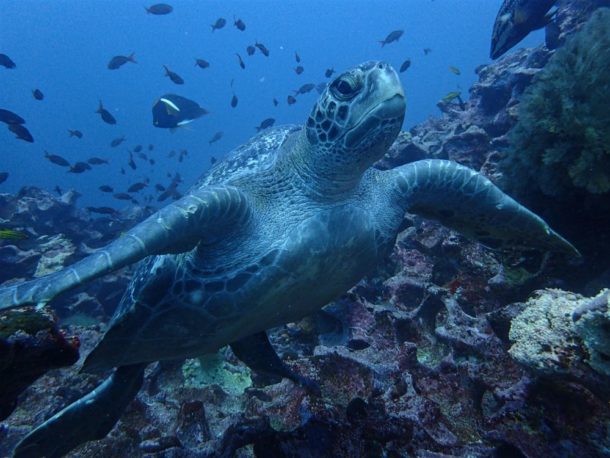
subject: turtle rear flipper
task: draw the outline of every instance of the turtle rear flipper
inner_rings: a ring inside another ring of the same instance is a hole
[[[33,280],[0,289],[0,310],[31,304],[43,306],[57,295],[74,287],[152,255],[184,252],[192,249],[212,232],[217,233],[219,228],[232,224],[244,224],[250,216],[250,208],[245,195],[236,188],[227,186],[216,186],[196,190],[157,212],[116,240],[104,248],[78,262],[55,273]]]
[[[320,395],[320,388],[316,382],[306,377],[300,375],[291,370],[281,359],[277,354],[271,344],[265,331],[262,331],[232,343],[230,346],[235,356],[252,370],[266,375],[287,378],[302,386],[316,395]]]
[[[513,248],[522,248],[564,252],[574,256],[581,256],[576,248],[553,230],[544,220],[520,204],[503,192],[488,179],[475,171],[451,161],[443,160],[423,160],[407,164],[384,173],[388,173],[405,210],[438,221],[444,225],[476,240],[492,249]]]
[[[99,386],[87,395],[81,398],[59,412],[32,431],[18,443],[13,453],[13,458],[39,457],[54,458],[60,458],[84,442],[103,439],[114,426],[127,406],[135,397],[143,382],[143,374],[147,363],[120,367],[107,379]]]

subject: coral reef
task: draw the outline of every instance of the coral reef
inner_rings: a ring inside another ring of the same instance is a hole
[[[610,299],[610,292],[606,289],[597,296],[581,306],[574,312],[573,317],[575,324],[575,330],[583,342],[589,354],[589,358],[588,362],[595,370],[604,375],[610,376],[610,315],[609,311]]]
[[[610,103],[610,95],[607,89],[610,82],[610,9],[603,8],[595,11],[583,29],[568,38],[564,46],[556,51],[542,71],[537,74],[523,96],[519,109],[518,122],[511,132],[509,153],[501,168],[507,176],[506,184],[512,189],[527,193],[536,188],[546,195],[557,196],[573,193],[573,188],[580,188],[592,193],[607,193],[610,189],[610,150],[608,146],[610,135],[610,115],[606,108]]]
[[[17,398],[26,388],[50,369],[72,365],[78,360],[79,339],[75,337],[67,337],[57,328],[56,319],[49,311],[37,311],[31,308],[20,308],[0,314],[0,420],[7,418],[13,411],[17,404]]]
[[[604,290],[594,298],[587,298],[580,295],[556,289],[538,291],[522,306],[523,310],[512,320],[509,335],[512,345],[509,352],[513,358],[543,378],[561,379],[576,382],[603,397],[610,398],[610,390],[607,385],[610,368],[607,355],[610,348],[607,316],[608,292]]]

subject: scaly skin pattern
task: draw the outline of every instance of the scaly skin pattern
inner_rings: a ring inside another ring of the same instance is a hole
[[[342,74],[323,92],[303,127],[288,126],[259,135],[198,181],[186,196],[156,213],[109,246],[59,273],[0,290],[0,309],[29,303],[43,305],[59,293],[128,264],[141,261],[102,341],[85,361],[84,370],[92,371],[120,367],[119,376],[107,379],[100,391],[78,401],[30,433],[20,444],[17,450],[35,449],[44,453],[49,437],[66,437],[70,448],[104,433],[93,427],[101,407],[115,421],[129,401],[128,396],[105,398],[103,393],[135,392],[146,362],[199,356],[281,324],[293,321],[312,313],[352,287],[388,254],[394,244],[405,210],[431,217],[493,246],[513,245],[578,253],[574,248],[550,229],[546,223],[499,190],[487,178],[450,161],[420,161],[384,172],[370,166],[383,156],[398,135],[405,113],[404,93],[396,72],[384,62],[366,62]]]
[[[549,18],[546,16],[557,0],[504,0],[498,12],[494,25],[492,35],[490,55],[491,59],[497,59],[517,44],[531,32],[535,30],[543,27],[549,22]]]

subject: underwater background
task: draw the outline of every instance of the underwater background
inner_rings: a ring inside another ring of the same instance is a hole
[[[91,1],[84,4],[68,0],[55,2],[5,1],[0,19],[0,41],[2,52],[13,58],[17,68],[3,69],[0,106],[22,115],[35,141],[31,144],[15,139],[13,133],[1,128],[0,172],[9,172],[10,178],[1,185],[4,192],[14,192],[26,184],[52,190],[57,184],[62,190],[75,189],[82,194],[81,205],[125,207],[125,203],[99,191],[99,185],[111,185],[117,193],[127,190],[129,185],[150,178],[151,186],[134,196],[140,200],[149,195],[155,198],[149,204],[158,205],[153,183],[169,184],[167,173],[180,173],[185,190],[210,166],[211,157],[219,159],[257,133],[255,129],[265,118],[275,118],[275,124],[303,124],[319,93],[315,90],[296,97],[297,103],[288,106],[286,97],[305,84],[328,82],[324,71],[333,67],[336,75],[358,63],[370,60],[383,60],[398,68],[409,58],[413,65],[400,75],[408,97],[405,129],[439,112],[435,104],[450,91],[466,91],[476,79],[474,68],[489,61],[489,37],[501,0],[345,1],[183,1],[172,4],[174,10],[168,15],[147,14],[141,3],[118,0]],[[173,133],[153,126],[151,110],[157,98],[171,92],[194,100],[211,113]],[[71,163],[98,156],[110,162],[76,175],[44,159],[44,151],[62,156]],[[135,155],[136,171],[128,167],[129,152],[141,144],[145,154],[156,161],[154,167]],[[129,63],[112,71],[106,67],[113,56],[135,54],[136,64]],[[118,122],[108,126],[96,112],[100,99]],[[399,41],[381,47],[379,42],[395,29],[406,31]],[[270,50],[267,58],[259,51],[248,57],[245,48],[259,41]],[[178,86],[165,76],[164,65],[180,75],[186,83]],[[212,32],[210,25],[222,17],[228,21],[223,28]],[[242,32],[233,25],[233,18],[242,18],[247,28]],[[205,59],[211,65],[204,69],[195,66],[195,58]],[[31,96],[34,89],[42,90],[45,99],[40,102]],[[68,136],[68,128],[82,131],[83,139]],[[539,31],[522,44],[542,42]],[[125,136],[126,140],[117,147],[110,147],[112,140]],[[224,134],[216,143],[208,144],[217,131]],[[244,59],[246,69],[239,68],[236,52]],[[182,149],[189,152],[181,163],[177,162]],[[449,65],[461,70],[460,76],[448,71]],[[239,104],[233,109],[230,104],[234,92]],[[299,76],[294,69],[300,64],[305,69]],[[295,61],[295,51],[301,57],[301,64]],[[175,157],[166,157],[174,149]]]
[[[580,251],[581,257],[552,253],[491,250],[433,221],[406,213],[392,253],[374,272],[313,316],[268,331],[272,346],[291,369],[317,383],[321,393],[313,393],[292,381],[258,373],[245,366],[228,347],[200,358],[149,364],[141,390],[109,433],[66,454],[71,457],[516,457],[610,457],[610,148],[610,0],[172,1],[168,14],[156,14],[150,1],[3,1],[0,13],[0,108],[21,116],[26,123],[0,122],[0,286],[5,286],[49,274],[72,264],[118,238],[155,211],[183,194],[206,170],[252,136],[262,124],[303,124],[318,96],[317,85],[330,82],[343,71],[369,59],[389,62],[398,72],[407,98],[407,114],[399,137],[375,167],[387,169],[422,159],[448,159],[477,170],[548,222]],[[106,375],[78,372],[82,362],[100,340],[136,269],[131,265],[63,294],[42,310],[28,307],[0,311],[0,457],[11,456],[17,443],[34,428],[100,384]],[[528,33],[493,60],[489,46],[505,7],[520,18],[546,14],[546,6],[555,8],[539,30],[524,21]],[[152,109],[165,94],[179,94],[210,112],[174,129],[154,127]],[[133,54],[137,63],[122,61],[118,68],[108,69],[113,57]],[[97,112],[100,101],[117,122],[109,125]],[[25,125],[33,141],[20,140],[14,125]],[[185,81],[178,85],[167,76],[164,65]],[[90,169],[78,170],[77,162],[89,163]]]

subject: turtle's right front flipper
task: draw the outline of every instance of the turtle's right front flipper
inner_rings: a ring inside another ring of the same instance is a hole
[[[209,234],[228,224],[235,225],[243,225],[250,217],[250,207],[246,196],[236,188],[227,186],[205,188],[196,190],[157,212],[116,240],[104,248],[78,262],[55,273],[33,280],[0,289],[0,310],[31,304],[44,305],[57,295],[85,282],[138,261],[150,255],[185,252],[192,249]]]
[[[578,250],[556,232],[541,218],[504,193],[484,176],[468,168],[451,161],[443,160],[423,160],[410,163],[382,173],[386,176],[401,207],[405,210],[437,221],[492,248],[500,249],[505,247],[538,249],[564,252],[580,257]]]
[[[127,406],[135,397],[143,382],[143,375],[146,364],[138,364],[118,368],[113,374],[98,387],[85,396],[71,404],[36,428],[20,441],[13,453],[13,458],[45,457],[50,458],[60,458],[84,442],[101,439],[105,437],[118,420]]]

